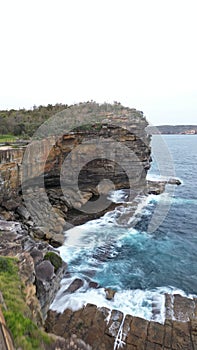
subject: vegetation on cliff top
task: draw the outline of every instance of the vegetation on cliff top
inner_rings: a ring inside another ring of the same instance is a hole
[[[32,136],[39,126],[56,113],[66,109],[68,105],[59,104],[53,105],[49,104],[48,106],[40,106],[38,107],[34,106],[32,110],[21,109],[17,110],[13,109],[9,110],[0,110],[0,135],[4,135],[9,134],[23,138],[28,138]]]
[[[6,309],[2,308],[3,313],[6,321],[7,326],[11,332],[15,342],[15,346],[24,350],[32,350],[45,349],[51,340],[47,334],[38,329],[37,325],[31,320],[30,311],[28,307],[25,302],[24,287],[20,279],[18,271],[17,260],[16,258],[4,257],[0,256],[0,291],[1,291],[6,305]]]
[[[76,122],[72,123],[74,128],[80,124],[78,122],[83,120],[84,114],[91,115],[91,122],[95,122],[95,129],[100,129],[101,127],[97,120],[97,116],[99,113],[105,117],[105,115],[115,111],[120,115],[122,110],[126,111],[127,110],[131,111],[134,118],[137,116],[143,118],[143,113],[126,107],[123,107],[120,103],[116,102],[113,104],[104,103],[100,105],[93,101],[89,102],[81,103],[71,106],[66,105],[68,104],[60,104],[44,106],[34,107],[30,110],[23,109],[15,110],[13,109],[0,111],[0,135],[13,135],[21,139],[27,139],[33,136],[36,130],[45,122],[51,117],[59,113],[58,124],[61,123],[64,128],[63,117],[64,111],[73,107],[71,113],[71,117],[68,121],[72,120]],[[87,125],[85,126],[81,126],[81,131],[83,128],[87,130],[91,129],[91,125]],[[53,126],[57,128],[57,124],[56,120]],[[72,124],[68,126],[72,129]],[[95,116],[95,121],[94,119],[92,116]]]

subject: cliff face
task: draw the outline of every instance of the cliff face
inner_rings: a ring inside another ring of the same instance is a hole
[[[29,179],[34,178],[44,173],[47,178],[59,177],[61,167],[66,157],[71,153],[71,156],[69,161],[70,169],[64,169],[65,181],[68,184],[73,185],[73,173],[79,170],[77,165],[83,165],[82,174],[86,174],[86,181],[94,185],[97,181],[96,177],[108,176],[114,179],[119,170],[120,174],[119,178],[122,179],[123,169],[129,172],[131,169],[136,176],[136,164],[128,164],[131,159],[136,163],[140,163],[140,170],[149,168],[149,158],[150,154],[149,141],[145,131],[147,123],[141,112],[137,112],[136,110],[122,107],[117,110],[111,106],[113,111],[108,112],[110,106],[106,104],[106,111],[96,105],[98,109],[95,114],[93,109],[94,105],[88,104],[89,109],[91,105],[92,115],[95,116],[89,125],[80,123],[74,125],[75,127],[71,132],[64,134],[64,130],[61,129],[62,135],[58,138],[53,135],[49,137],[44,138],[40,141],[33,141],[27,146],[25,161],[23,162],[23,156],[25,151],[24,147],[19,149],[0,147],[0,169],[1,179],[4,183],[4,188],[18,189],[21,181],[21,164],[23,163],[25,175]],[[84,114],[90,113],[85,103]],[[88,167],[84,161],[85,157],[85,161],[94,162]],[[80,107],[80,112],[83,118],[83,107]],[[125,159],[125,155],[129,155],[130,159]],[[57,185],[56,181],[52,181],[53,185]],[[92,174],[98,174],[93,179]],[[81,145],[78,150],[77,145]],[[74,148],[78,151],[73,152]],[[75,106],[72,109],[77,110]]]
[[[34,216],[33,220],[39,226],[43,226],[45,222],[50,220],[53,224],[46,228],[49,232],[61,232],[60,227],[64,227],[67,212],[72,208],[84,211],[87,215],[92,212],[92,202],[89,206],[89,200],[98,197],[106,196],[110,189],[127,188],[134,190],[145,185],[146,172],[149,168],[150,154],[149,138],[145,130],[147,123],[141,112],[118,105],[100,105],[93,103],[74,106],[60,115],[56,116],[43,127],[40,134],[26,147],[15,149],[0,149],[0,170],[1,202],[9,201],[18,194],[22,187],[25,204],[30,214],[25,213],[26,217]],[[53,209],[54,196],[50,189],[56,189],[63,202],[63,208],[56,204]],[[99,202],[95,212],[101,211],[107,208]],[[59,215],[60,208],[64,215]],[[13,209],[11,204],[10,209],[16,210],[16,205]],[[52,199],[48,200],[51,195]]]
[[[0,177],[1,182],[1,186],[7,188],[16,189],[19,187],[20,183],[20,166],[22,162],[24,151],[25,150],[21,148],[17,149],[14,149],[6,147],[0,147],[0,173],[1,179]]]

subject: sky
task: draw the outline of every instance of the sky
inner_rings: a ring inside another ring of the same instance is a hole
[[[0,109],[21,108],[31,108],[35,106],[59,103],[71,104],[90,100],[94,100],[100,103],[117,101],[126,106],[143,111],[149,122],[154,125],[167,124],[197,124],[197,22],[196,18],[197,10],[197,0],[55,0],[0,0]]]

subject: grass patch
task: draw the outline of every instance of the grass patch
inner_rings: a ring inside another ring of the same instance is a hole
[[[46,348],[44,345],[50,344],[51,340],[49,336],[45,333],[40,330],[37,326],[31,319],[30,311],[28,307],[25,302],[24,287],[19,277],[17,259],[8,257],[0,257],[0,290],[2,293],[8,310],[3,310],[4,318],[5,316],[6,323],[11,332],[13,336],[16,348],[20,348],[24,350],[40,350]]]
[[[9,134],[5,134],[7,135],[0,135],[0,143],[12,142],[16,141],[17,137],[14,137],[16,136]]]

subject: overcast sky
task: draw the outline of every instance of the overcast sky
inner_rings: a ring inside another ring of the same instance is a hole
[[[108,102],[119,101],[124,105],[142,110],[151,124],[197,124],[197,1],[187,0],[76,0],[0,0],[0,37],[0,109],[8,108],[29,108],[35,105],[46,104],[83,102],[92,99],[98,102]]]

